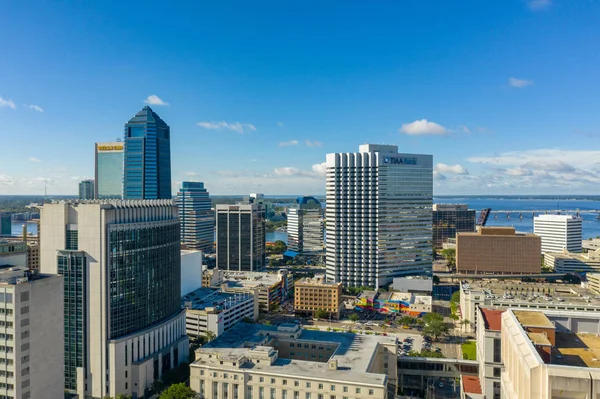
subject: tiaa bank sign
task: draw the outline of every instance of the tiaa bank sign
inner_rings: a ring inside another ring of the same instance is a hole
[[[417,158],[415,157],[384,157],[384,163],[387,164],[391,164],[410,165],[417,165]]]

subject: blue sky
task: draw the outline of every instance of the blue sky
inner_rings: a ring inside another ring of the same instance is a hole
[[[600,3],[590,0],[568,0],[420,1],[189,2],[186,6],[172,7],[163,2],[2,2],[0,12],[0,194],[42,194],[46,178],[50,194],[76,194],[79,179],[93,176],[93,143],[122,137],[124,123],[148,102],[172,128],[173,191],[182,180],[204,181],[212,194],[239,194],[258,191],[268,194],[324,193],[323,162],[327,152],[354,152],[362,142],[398,144],[401,152],[426,153],[435,156],[435,194],[596,194],[600,176],[600,124],[598,116],[600,85]]]

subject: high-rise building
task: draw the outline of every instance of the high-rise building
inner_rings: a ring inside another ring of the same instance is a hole
[[[176,203],[179,208],[179,216],[181,224],[181,239],[183,244],[190,248],[197,249],[207,252],[213,252],[214,248],[215,215],[211,208],[211,201],[207,190],[202,182],[182,182],[182,186],[176,197]]]
[[[216,206],[216,230],[217,234],[216,249],[217,254],[216,261],[216,267],[222,270],[257,271],[265,267],[265,228],[264,209],[261,204],[244,204],[230,205],[222,204]]]
[[[79,199],[82,200],[87,200],[94,199],[95,196],[94,191],[94,180],[88,179],[90,180],[84,180],[79,183]]]
[[[64,398],[64,376],[62,366],[64,359],[63,342],[63,276],[31,273],[23,264],[18,267],[0,266],[0,311],[1,315],[0,326],[2,340],[0,354],[0,398]]]
[[[433,221],[432,225],[433,235],[433,248],[442,248],[443,244],[446,240],[455,238],[458,232],[475,232],[476,218],[474,209],[469,210],[467,205],[463,204],[433,204]]]
[[[62,274],[64,278],[64,311],[65,389],[86,398],[114,397],[121,393],[141,398],[154,381],[187,358],[189,341],[185,332],[185,312],[180,305],[180,233],[177,209],[170,200],[66,202],[46,204],[41,207],[41,272]]]
[[[123,166],[124,142],[104,142],[95,144],[95,190],[96,198],[101,199],[111,199],[121,198],[123,194]]]
[[[400,154],[396,145],[361,144],[358,153],[339,153],[327,154],[326,167],[326,263],[328,280],[341,282],[346,286],[363,286],[378,287],[392,281],[393,277],[405,275],[431,273],[432,267],[432,216],[433,172],[431,155]]]
[[[12,234],[12,217],[11,213],[7,212],[0,212],[0,235],[4,235],[9,236]]]
[[[123,199],[171,199],[171,169],[170,146],[170,128],[150,107],[146,106],[125,124],[124,144],[124,172]]]
[[[314,253],[323,251],[323,210],[319,201],[313,197],[298,197],[295,204],[289,208],[287,217],[288,249],[298,253]]]
[[[541,253],[552,252],[561,252],[564,250],[571,252],[581,252],[582,246],[582,218],[572,215],[542,215],[534,217],[534,233],[542,238]]]

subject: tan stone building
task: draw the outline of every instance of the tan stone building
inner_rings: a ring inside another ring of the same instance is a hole
[[[508,227],[482,227],[477,233],[457,233],[456,264],[458,273],[489,274],[529,274],[541,272],[541,237],[531,234],[515,233],[515,229]]]
[[[294,308],[296,313],[303,314],[310,314],[314,315],[317,310],[322,309],[328,312],[331,317],[339,318],[342,301],[342,283],[325,282],[325,275],[318,275],[313,278],[307,278],[299,280],[295,282],[294,297]]]

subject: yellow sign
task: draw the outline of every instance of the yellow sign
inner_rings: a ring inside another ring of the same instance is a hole
[[[98,146],[98,151],[122,151],[124,147],[123,145],[101,145],[103,146]]]

